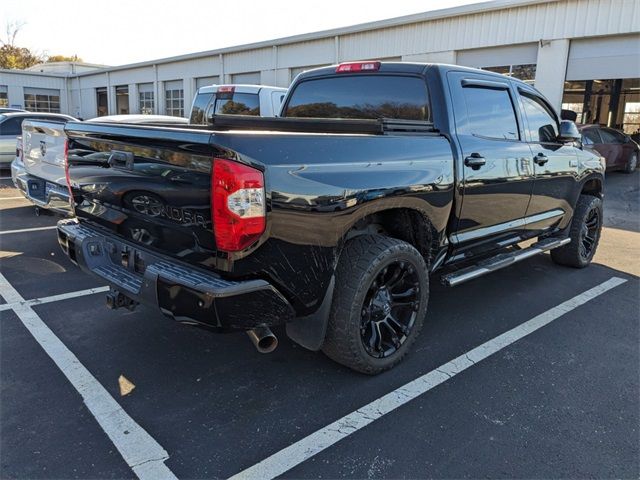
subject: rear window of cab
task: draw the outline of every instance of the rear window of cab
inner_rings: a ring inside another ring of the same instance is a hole
[[[430,120],[430,115],[427,89],[424,78],[409,76],[375,74],[373,75],[345,75],[305,80],[298,84],[291,94],[283,114],[284,117],[325,118],[370,119],[387,118],[409,120]]]

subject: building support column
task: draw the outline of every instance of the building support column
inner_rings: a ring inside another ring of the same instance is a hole
[[[555,109],[560,112],[563,97],[570,43],[569,39],[561,39],[557,40],[540,40],[538,50],[535,81],[534,86],[545,95]]]
[[[112,115],[117,114],[115,94],[115,89],[111,85],[111,81],[110,76],[108,71],[106,72],[107,94],[107,115]]]
[[[190,113],[190,109],[193,102],[195,96],[196,82],[195,78],[191,77],[185,77],[182,79],[183,85],[183,116],[188,117]]]
[[[138,114],[140,113],[139,109],[138,92],[137,84],[128,84],[128,104],[130,114]]]

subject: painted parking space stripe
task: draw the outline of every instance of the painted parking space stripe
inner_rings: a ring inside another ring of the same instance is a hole
[[[164,463],[169,457],[168,453],[139,425],[135,422],[78,359],[46,325],[38,315],[0,272],[0,294],[8,304],[13,304],[13,310],[23,324],[58,367],[82,397],[86,406],[117,449],[123,458],[139,479],[144,480],[177,479]]]
[[[2,311],[16,308],[16,307],[25,305],[30,306],[35,306],[50,303],[83,296],[91,295],[108,291],[110,287],[105,286],[99,287],[82,290],[40,298],[14,303],[0,304],[0,311]]]
[[[36,231],[57,229],[56,228],[58,227],[54,225],[55,226],[38,227],[14,230],[0,231],[0,235],[9,234],[14,234],[30,232]]]
[[[0,197],[0,200],[25,200],[27,199],[23,196],[18,196],[14,197]]]
[[[603,283],[578,295],[508,331],[488,341],[443,365],[326,426],[241,472],[235,475],[230,479],[272,479],[286,472],[391,412],[508,346],[543,327],[589,301],[626,282],[623,278],[613,277]]]

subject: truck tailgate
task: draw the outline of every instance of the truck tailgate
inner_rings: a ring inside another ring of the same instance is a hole
[[[23,137],[23,152],[25,169],[30,174],[54,183],[65,185],[64,166],[64,148],[66,137],[64,130],[64,123],[51,121],[25,120],[22,125]]]
[[[69,123],[65,129],[69,139],[68,162],[69,177],[76,203],[75,212],[78,217],[86,220],[130,241],[182,259],[191,263],[209,262],[216,250],[212,227],[210,200],[211,174],[213,149],[210,145],[210,132],[124,125],[120,126],[82,123]]]

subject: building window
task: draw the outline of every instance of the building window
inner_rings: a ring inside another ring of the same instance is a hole
[[[108,115],[108,95],[106,87],[96,88],[96,99],[97,113],[96,111],[98,117]]]
[[[116,100],[116,110],[117,114],[129,114],[129,90],[127,85],[122,86],[115,86]]]
[[[9,106],[7,90],[7,86],[1,85],[0,86],[0,107],[7,107]]]
[[[635,135],[640,134],[640,79],[610,79],[578,81],[566,81],[562,103],[562,110],[572,112],[578,123],[604,125],[615,129],[622,130],[628,134]]]
[[[521,65],[508,65],[502,66],[482,67],[482,69],[518,79],[528,84],[533,84],[535,79],[536,69],[536,64],[523,64]]]
[[[622,104],[622,127],[626,134],[634,135],[635,140],[637,141],[640,134],[640,79],[626,79],[622,81],[620,100]]]
[[[153,83],[146,84],[138,84],[139,104],[139,110],[141,114],[149,115],[153,114],[155,110],[154,93]]]
[[[165,87],[165,111],[167,115],[179,117],[184,117],[184,93],[181,80],[176,82],[166,82]]]
[[[25,109],[34,112],[47,112],[60,113],[60,90],[48,89],[24,88],[24,95]]]

